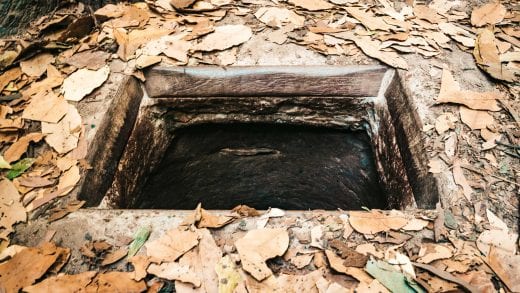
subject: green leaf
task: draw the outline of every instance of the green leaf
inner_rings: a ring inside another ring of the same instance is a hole
[[[129,248],[128,254],[128,258],[130,258],[134,256],[144,244],[147,240],[150,235],[151,231],[151,227],[141,227],[137,232],[134,239],[130,245]]]
[[[1,154],[0,157],[0,169],[11,169],[11,165],[6,161],[5,160]]]
[[[6,177],[11,180],[19,176],[25,172],[26,170],[30,168],[35,161],[35,159],[33,158],[26,158],[19,161],[13,165],[11,166],[11,170],[7,173]]]
[[[384,261],[379,261],[371,259],[367,263],[365,269],[371,276],[375,278],[387,288],[392,292],[404,292],[414,293],[416,292],[421,293],[426,292],[410,277],[405,275],[399,271],[398,271],[391,265]]]

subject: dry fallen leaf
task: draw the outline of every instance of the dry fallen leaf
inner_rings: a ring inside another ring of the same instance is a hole
[[[435,128],[438,134],[442,134],[446,131],[450,129],[454,129],[455,128],[455,124],[458,120],[456,116],[451,113],[444,113],[440,115],[436,118],[435,124]]]
[[[252,31],[250,27],[243,25],[225,25],[221,26],[216,26],[214,32],[211,33],[204,37],[200,43],[196,44],[193,48],[194,51],[205,51],[224,50],[234,46],[239,45],[249,40],[252,35]]]
[[[243,238],[239,239],[235,242],[235,246],[239,254],[242,264],[242,268],[253,276],[256,280],[261,281],[272,275],[272,271],[267,266],[265,262],[266,260],[274,257],[283,255],[288,248],[289,238],[287,231],[282,228],[271,229],[267,228],[250,230]]]
[[[153,263],[148,266],[147,272],[161,278],[169,280],[175,280],[180,281],[186,283],[190,283],[197,287],[201,287],[201,280],[193,270],[187,265],[182,265],[177,262],[164,262],[159,265]]]
[[[514,73],[501,63],[501,60],[499,48],[497,46],[497,41],[495,38],[493,30],[489,28],[486,28],[481,31],[476,40],[475,45],[473,52],[477,65],[492,76],[494,78],[511,82],[515,80]]]
[[[61,293],[74,292],[80,292],[85,289],[97,273],[98,272],[92,271],[86,272],[74,275],[59,274],[59,275],[49,277],[38,283],[34,285],[23,288],[24,292],[32,293],[45,292]]]
[[[445,246],[438,244],[428,243],[423,246],[422,246],[420,251],[419,252],[419,257],[416,261],[423,263],[430,263],[435,260],[441,259],[445,259],[449,258],[453,255],[451,249]]]
[[[322,0],[289,0],[288,2],[294,5],[305,9],[311,11],[327,10],[333,7],[333,5],[326,1]]]
[[[215,215],[211,214],[211,213],[204,209],[201,209],[201,218],[197,225],[198,228],[219,228],[224,226],[230,223],[234,220],[234,217],[229,216]]]
[[[42,133],[33,132],[21,137],[18,141],[14,143],[4,152],[3,156],[6,162],[11,163],[11,162],[19,160],[24,153],[26,152],[28,147],[31,142],[39,142],[43,137]]]
[[[31,100],[30,104],[26,107],[23,113],[22,118],[32,120],[52,123],[56,123],[67,113],[68,109],[68,104],[63,97],[56,95],[54,92],[50,91],[48,92],[43,92],[43,95],[39,94],[35,95]]]
[[[218,288],[219,283],[216,268],[222,257],[222,252],[216,243],[208,229],[201,229],[196,231],[198,232],[200,238],[198,246],[184,254],[179,260],[179,264],[182,265],[189,266],[190,268],[201,280],[200,292],[211,292]],[[185,292],[193,292],[192,286],[180,282],[175,283],[176,292],[180,293]]]
[[[413,10],[414,14],[417,18],[426,20],[431,23],[435,24],[439,23],[443,21],[443,17],[440,15],[433,9],[427,6],[423,5],[414,5]]]
[[[155,64],[161,62],[162,58],[159,56],[140,55],[136,60],[135,65],[137,69],[143,69]]]
[[[353,277],[360,282],[369,283],[372,279],[363,269],[352,267],[346,267],[344,264],[344,259],[336,255],[333,251],[329,250],[325,250],[325,253],[329,262],[331,268],[336,271]]]
[[[471,24],[475,26],[480,27],[489,24],[493,25],[501,22],[504,18],[507,12],[505,7],[497,0],[486,4],[479,7],[474,8],[471,15]]]
[[[374,31],[375,30],[379,30],[390,31],[393,27],[384,22],[382,18],[374,16],[358,8],[350,6],[345,6],[344,8],[348,13],[361,22],[364,26],[370,30]]]
[[[442,76],[441,87],[438,97],[436,99],[436,103],[451,103],[462,104],[472,109],[479,110],[499,111],[500,108],[496,100],[502,98],[502,94],[498,92],[482,92],[464,91],[460,90],[459,84],[454,79],[451,73],[448,69],[444,68]]]
[[[470,202],[471,202],[471,194],[473,193],[473,189],[471,187],[468,183],[463,173],[462,169],[460,165],[461,164],[460,160],[455,160],[453,163],[453,168],[452,170],[455,183],[461,187],[462,187],[465,198]]]
[[[168,231],[161,237],[153,241],[149,241],[149,242],[145,244],[147,251],[147,255],[164,261],[171,262],[176,260],[185,253],[197,245],[199,242],[197,233],[192,231],[187,231],[181,230],[177,228]]]
[[[364,234],[373,234],[378,233],[383,231],[396,230],[400,229],[408,223],[408,220],[404,216],[398,215],[386,215],[376,210],[372,210],[369,212],[357,211],[353,211],[349,212],[349,221],[351,226],[358,232]]]
[[[6,179],[0,180],[0,235],[7,235],[11,232],[14,231],[12,226],[19,222],[25,222],[27,219],[26,212],[21,202],[21,197],[18,191],[13,183]]]
[[[68,105],[68,110],[66,115],[57,123],[42,122],[42,133],[46,135],[45,140],[54,150],[61,154],[67,153],[77,147],[81,129],[82,120],[76,108],[72,105]]]
[[[15,80],[21,77],[22,72],[20,68],[19,67],[15,67],[13,68],[8,70],[4,72],[0,75],[0,91],[2,91],[10,82]]]
[[[117,272],[113,272],[99,273],[89,285],[85,289],[86,292],[143,292],[147,287],[144,281],[139,282],[132,279],[132,272]]]
[[[62,255],[62,251],[50,243],[47,243],[42,246],[37,248],[29,247],[15,254],[10,260],[0,264],[0,283],[4,292],[18,292],[23,288],[31,285],[46,273],[49,269]]]
[[[175,8],[179,9],[186,8],[193,4],[196,1],[194,0],[170,0],[170,4]]]
[[[478,129],[483,129],[494,124],[494,118],[490,114],[485,111],[481,111],[469,109],[463,106],[460,106],[459,110],[462,122],[463,122],[469,127],[473,130]]]
[[[105,66],[111,54],[107,52],[101,51],[95,50],[97,51],[88,50],[90,51],[85,51],[77,53],[70,57],[65,60],[66,63],[71,65],[79,69],[86,68],[90,70],[98,70]]]
[[[305,17],[301,16],[290,10],[285,8],[273,7],[262,7],[255,13],[255,17],[267,25],[273,27],[277,27],[279,28],[288,23],[295,26],[295,28],[302,27],[305,21]]]
[[[77,71],[68,76],[64,81],[61,90],[66,100],[75,101],[81,101],[85,96],[89,94],[104,83],[108,77],[110,72],[110,68],[107,65],[98,70],[91,70],[84,68]]]
[[[42,53],[30,59],[20,62],[20,67],[23,73],[29,76],[34,77],[40,77],[46,70],[48,65],[54,61],[54,55],[47,53]]]
[[[421,219],[415,218],[411,219],[406,225],[401,228],[402,230],[409,231],[419,231],[423,229],[428,225],[429,221]]]
[[[119,249],[118,249],[107,254],[103,259],[101,266],[104,266],[112,264],[120,260],[125,257],[128,253],[128,248],[124,247]]]
[[[393,67],[403,69],[407,69],[408,65],[405,59],[401,58],[399,54],[395,52],[383,51],[379,50],[380,42],[372,39],[368,36],[358,36],[351,32],[343,32],[331,34],[336,37],[353,41],[365,54],[371,57],[379,60],[384,63]]]
[[[512,292],[520,292],[520,274],[518,273],[520,270],[520,255],[514,255],[501,250],[491,246],[487,261],[492,269],[507,286]]]

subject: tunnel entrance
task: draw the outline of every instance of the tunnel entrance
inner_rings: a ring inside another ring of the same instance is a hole
[[[237,205],[244,204],[260,209],[275,207],[291,210],[322,209],[359,209],[364,206],[385,209],[387,204],[375,165],[369,138],[366,133],[307,126],[299,126],[264,124],[204,124],[178,130],[164,157],[155,170],[149,177],[140,196],[143,202],[137,204],[139,208],[194,209],[200,201],[206,209],[231,209]]]
[[[395,70],[377,66],[346,67],[340,66],[292,66],[286,67],[155,67],[145,72],[146,83],[130,78],[120,87],[121,100],[140,104],[135,115],[130,115],[136,107],[129,107],[121,113],[123,127],[130,128],[128,138],[112,144],[109,160],[96,160],[104,151],[102,146],[112,135],[110,127],[105,130],[106,135],[98,141],[100,152],[89,154],[94,166],[88,172],[79,195],[91,207],[165,209],[194,209],[199,202],[207,209],[229,209],[242,203],[260,209],[275,207],[291,210],[326,209],[356,210],[364,208],[403,209],[410,207],[433,208],[439,194],[434,178],[429,175],[418,119],[413,106],[402,88]]]

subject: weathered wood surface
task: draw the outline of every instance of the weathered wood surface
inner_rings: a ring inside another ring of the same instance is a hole
[[[198,97],[203,96],[340,96],[363,97],[376,96],[379,90],[382,78],[387,69],[380,66],[287,66],[245,67],[237,66],[224,68],[212,66],[192,67],[158,67],[150,68],[146,75],[146,89],[151,98],[174,96]]]

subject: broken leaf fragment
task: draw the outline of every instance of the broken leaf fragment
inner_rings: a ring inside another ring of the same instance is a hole
[[[194,51],[205,51],[224,50],[234,46],[239,45],[249,40],[252,35],[252,31],[250,27],[243,25],[225,25],[221,26],[216,26],[214,31],[203,38],[201,42],[194,46]]]
[[[98,70],[91,70],[84,68],[77,71],[68,76],[63,82],[61,90],[66,100],[75,101],[81,101],[85,96],[89,94],[104,83],[108,77],[110,72],[110,68],[108,66],[104,66]]]
[[[480,27],[489,24],[493,25],[501,22],[504,18],[507,12],[505,7],[497,0],[495,0],[483,5],[479,7],[475,7],[471,14],[471,24],[477,27]]]
[[[403,216],[395,214],[391,215],[386,215],[381,212],[376,210],[369,211],[371,212],[353,211],[349,212],[349,221],[351,226],[358,232],[364,234],[373,234],[378,233],[383,231],[396,230],[401,228],[407,224],[408,220]]]
[[[239,239],[235,242],[235,246],[239,254],[242,264],[242,268],[253,276],[256,280],[261,281],[272,275],[272,272],[266,264],[265,261],[274,257],[283,255],[286,250],[287,250],[289,242],[289,236],[286,230],[282,228],[276,228],[274,229],[266,228],[250,230],[243,238]]]
[[[21,197],[17,190],[15,186],[11,181],[5,179],[0,181],[0,235],[7,235],[13,231],[13,225],[19,222],[24,222],[27,218],[25,209],[21,202]]]
[[[42,133],[46,134],[45,141],[56,151],[61,154],[69,152],[77,147],[81,130],[81,126],[82,120],[75,106],[69,104],[68,107],[67,114],[57,123],[42,122]]]
[[[35,161],[35,159],[31,158],[25,158],[21,160],[12,165],[11,168],[6,175],[7,178],[11,180],[17,177],[18,177],[26,171],[26,170],[30,168]]]
[[[31,142],[39,142],[43,137],[42,133],[34,132],[26,135],[22,137],[8,148],[3,155],[5,160],[9,163],[16,161],[21,158],[22,155],[26,152],[28,147]]]
[[[292,4],[310,11],[314,11],[325,10],[329,9],[333,7],[333,5],[326,1],[322,0],[289,0],[288,2]]]
[[[177,228],[167,231],[164,235],[157,239],[149,242],[145,245],[147,250],[147,255],[165,261],[172,262],[176,260],[185,253],[194,247],[199,243],[199,238],[197,233],[189,230],[182,230]]]
[[[63,97],[56,95],[54,92],[50,91],[42,95],[38,94],[32,97],[31,101],[24,111],[22,117],[24,119],[53,123],[57,123],[68,111],[68,104]]]

